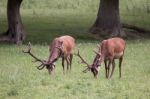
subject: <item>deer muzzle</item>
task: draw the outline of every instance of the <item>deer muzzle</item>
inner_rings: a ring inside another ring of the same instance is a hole
[[[52,63],[46,66],[46,67],[48,70],[49,74],[51,74],[55,67],[56,66]]]
[[[93,74],[95,78],[97,78],[98,72],[97,68],[96,67],[92,67],[91,70],[91,71]]]

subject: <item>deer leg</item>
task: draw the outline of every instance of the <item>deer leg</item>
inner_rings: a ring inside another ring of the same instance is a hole
[[[63,74],[65,74],[65,72],[64,61],[65,60],[63,56],[62,59],[62,64],[63,70]]]
[[[69,57],[66,58],[67,66],[67,72],[69,69],[69,64],[70,66]]]
[[[123,58],[122,56],[119,60],[119,78],[121,78],[121,67]]]
[[[72,64],[73,54],[70,54],[70,72],[71,70]]]
[[[115,67],[115,60],[113,58],[112,65],[112,69],[110,77],[111,78],[113,74]]]
[[[108,69],[107,60],[105,58],[104,62],[105,66],[106,78],[108,78]]]
[[[109,63],[107,69],[107,71],[108,75],[107,73],[108,77],[107,78],[111,77],[110,76],[110,67],[112,63],[112,60],[109,60]]]

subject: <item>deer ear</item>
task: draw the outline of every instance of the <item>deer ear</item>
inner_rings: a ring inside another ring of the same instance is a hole
[[[60,45],[64,44],[63,43],[63,41],[59,41]]]

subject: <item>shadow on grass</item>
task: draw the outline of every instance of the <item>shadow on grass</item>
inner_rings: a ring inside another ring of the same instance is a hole
[[[78,16],[74,16],[66,17],[65,16],[59,17],[54,18],[49,16],[49,17],[28,17],[23,17],[23,21],[25,28],[27,32],[27,38],[24,44],[26,44],[29,42],[31,42],[33,44],[46,44],[46,45],[51,43],[54,38],[64,35],[68,35],[73,36],[76,40],[77,43],[85,43],[100,42],[105,38],[99,35],[95,35],[88,33],[88,29],[90,28],[94,21],[94,17],[93,19],[90,15],[90,17],[83,16],[85,17],[80,18],[79,14]],[[140,33],[133,31],[125,30],[127,34],[127,36],[126,40],[131,41],[141,40],[148,39],[150,38],[150,35],[148,34]],[[2,23],[1,25],[0,23],[0,27],[5,28],[4,26],[6,26],[6,23]],[[2,18],[2,20],[6,20],[7,19]],[[8,43],[3,43],[6,44]],[[4,22],[6,21],[2,21]]]

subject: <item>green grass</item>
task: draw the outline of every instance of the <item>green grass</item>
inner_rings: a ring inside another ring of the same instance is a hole
[[[34,59],[24,54],[21,50],[26,48],[25,46],[21,46],[2,44],[0,47],[0,87],[0,99],[67,99],[65,98],[72,99],[96,99],[100,98],[107,99],[149,99],[150,97],[150,64],[149,60],[150,58],[149,54],[150,44],[150,40],[138,40],[134,41],[128,41],[123,63],[122,67],[122,71],[123,78],[119,80],[118,66],[116,66],[115,71],[113,77],[109,80],[105,79],[105,72],[103,64],[98,79],[94,79],[92,74],[89,72],[85,74],[81,72],[85,67],[77,62],[80,60],[75,56],[73,62],[73,67],[72,72],[65,75],[63,75],[61,63],[61,60],[58,61],[56,67],[55,74],[49,75],[46,69],[40,70],[42,71],[37,70],[35,66],[39,64],[30,62]],[[95,54],[92,51],[92,49],[96,48],[96,44],[99,42],[92,43],[88,43],[84,42],[85,43],[78,43],[77,46],[81,50],[81,54],[85,57],[88,62],[91,63]],[[42,58],[45,59],[48,57],[48,45],[39,45],[35,44],[37,45],[33,45],[33,53]],[[116,60],[117,65],[118,64]]]
[[[96,17],[98,6],[98,0],[78,0],[24,0],[22,6],[21,10],[22,18],[25,28],[27,32],[27,39],[22,46],[13,45],[13,44],[0,43],[0,99],[100,99],[98,98],[107,99],[150,99],[150,58],[149,52],[150,46],[150,40],[143,38],[132,40],[127,40],[127,46],[122,67],[122,72],[123,78],[119,79],[118,65],[115,69],[113,77],[109,80],[105,79],[105,72],[103,64],[98,79],[94,79],[92,74],[89,72],[85,74],[81,72],[85,67],[77,62],[80,60],[75,56],[73,62],[73,67],[72,72],[65,75],[63,75],[62,71],[61,60],[58,60],[56,67],[55,74],[50,76],[45,68],[40,71],[36,69],[37,63],[32,63],[32,58],[22,53],[22,49],[26,49],[26,44],[30,41],[33,45],[33,51],[39,58],[47,59],[49,54],[48,47],[51,41],[56,37],[62,35],[71,35],[76,38],[77,44],[75,51],[76,52],[79,47],[82,54],[90,64],[93,60],[94,54],[92,50],[96,48],[96,46],[101,40],[87,33],[88,30],[94,22]],[[149,0],[120,0],[120,9],[121,17],[122,21],[143,27],[148,28],[149,30],[150,24],[150,19],[149,6]],[[7,30],[7,19],[5,14],[6,12],[6,0],[0,0],[0,33],[1,33]]]

